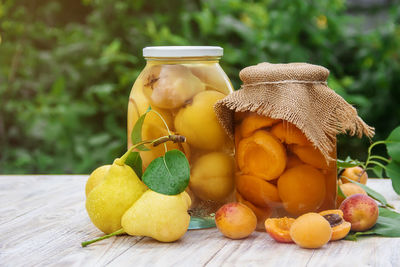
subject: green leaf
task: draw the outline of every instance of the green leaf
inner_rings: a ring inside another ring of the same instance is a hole
[[[178,150],[173,150],[166,152],[164,156],[159,157],[155,159],[149,164],[144,173],[142,179],[145,184],[152,190],[159,193],[169,195],[175,195],[183,192],[188,185],[190,176],[190,168],[189,163],[184,153]]]
[[[394,129],[386,140],[386,144],[388,153],[393,160],[399,162],[400,162],[400,126],[398,126],[398,127]]]
[[[392,161],[387,165],[386,166],[386,172],[389,178],[390,177],[392,181],[392,186],[395,192],[399,195],[400,195],[400,165],[398,162]]]
[[[136,144],[142,141],[142,129],[143,123],[147,114],[151,109],[150,105],[148,109],[141,117],[140,115],[139,119],[136,122],[133,128],[131,135],[131,139],[133,144]],[[151,150],[147,148],[143,145],[141,145],[136,148],[139,150],[144,151],[148,151]]]
[[[206,218],[200,217],[193,217],[193,215],[190,219],[189,230],[198,229],[212,228],[216,226],[215,221],[215,219],[211,217],[204,217]]]
[[[375,165],[375,166],[371,168],[371,169],[376,176],[380,178],[383,177],[383,170],[384,170],[381,166]]]
[[[343,197],[345,200],[346,197],[342,190],[341,189],[339,183],[337,186],[338,194],[338,196]]]
[[[379,216],[377,222],[374,227],[367,231],[361,232],[353,232],[346,236],[346,240],[357,240],[357,236],[370,235],[377,235],[387,237],[400,237],[400,214],[396,212],[389,210],[390,209],[379,207]]]
[[[142,160],[140,156],[139,152],[131,152],[127,159],[126,158],[125,164],[129,165],[135,172],[138,177],[141,178],[142,174]]]
[[[348,157],[346,160],[343,160],[337,159],[337,168],[339,169],[351,167],[358,166],[363,164],[363,162],[356,160],[354,160]]]
[[[349,181],[360,186],[360,187],[364,189],[369,196],[379,202],[384,206],[386,206],[388,205],[387,201],[384,196],[365,185],[357,182],[353,180],[348,179],[348,181]]]

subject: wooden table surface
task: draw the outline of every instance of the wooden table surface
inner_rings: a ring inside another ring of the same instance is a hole
[[[92,225],[85,211],[84,186],[88,175],[69,176],[65,175],[15,176],[2,175],[0,179],[0,266],[102,266],[106,265],[117,266],[258,266],[352,266],[400,266],[400,238],[390,238],[372,237],[364,238],[357,242],[343,240],[329,243],[322,248],[315,250],[303,249],[293,244],[277,244],[265,232],[255,232],[249,238],[242,240],[230,240],[224,237],[215,229],[188,231],[180,241],[168,244],[160,243],[149,238],[124,236],[114,237],[82,248],[79,243],[99,236],[103,234]],[[368,185],[381,193],[400,211],[400,198],[392,189],[390,180],[369,180]]]

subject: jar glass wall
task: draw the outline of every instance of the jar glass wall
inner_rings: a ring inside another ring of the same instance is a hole
[[[154,112],[150,112],[146,115],[142,129],[142,140],[152,139],[168,134],[168,130],[172,133],[186,136],[186,143],[179,144],[168,142],[166,146],[167,150],[178,149],[184,152],[189,161],[191,168],[190,186],[186,189],[192,199],[191,213],[195,216],[207,216],[214,212],[223,204],[234,199],[234,178],[235,166],[233,156],[233,143],[228,137],[217,120],[213,107],[215,103],[233,91],[231,83],[219,64],[219,59],[222,54],[215,53],[201,49],[205,47],[185,47],[179,48],[161,47],[145,55],[147,64],[133,85],[129,99],[128,110],[128,147],[132,146],[131,133],[134,125],[140,116],[146,112],[150,106]],[[164,146],[159,146],[149,151],[140,151],[144,170],[153,159],[163,155],[166,151]]]
[[[252,112],[240,112],[235,114],[235,157],[238,170],[236,176],[236,196],[237,200],[251,207],[258,218],[258,229],[263,229],[265,219],[269,217],[296,217],[308,212],[315,212],[335,208],[337,191],[336,158],[336,150],[332,152],[330,156],[333,160],[327,161],[320,151],[315,148],[302,132],[294,125],[284,120],[265,117]]]

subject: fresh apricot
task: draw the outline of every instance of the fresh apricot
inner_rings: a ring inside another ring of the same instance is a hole
[[[340,188],[343,193],[346,196],[344,197],[348,197],[355,194],[360,194],[367,195],[367,194],[364,189],[357,185],[352,183],[347,183],[340,185]],[[337,207],[339,207],[342,202],[343,202],[345,198],[341,196],[338,195],[337,198]]]
[[[297,155],[300,159],[302,161],[305,163],[310,165],[316,168],[322,169],[326,169],[328,168],[328,164],[325,158],[319,150],[315,148],[310,145],[305,146],[299,145],[292,145],[290,148],[293,153]]]
[[[265,227],[266,231],[272,238],[278,242],[283,243],[293,243],[293,241],[290,235],[290,229],[292,225],[295,220],[294,218],[282,217],[284,218],[270,218],[265,221]]]
[[[225,153],[219,152],[211,152],[197,159],[192,168],[189,186],[196,196],[204,200],[212,200],[216,201],[221,200],[228,196],[234,190],[234,175],[235,169],[233,157]]]
[[[356,167],[351,167],[344,169],[344,170],[340,175],[340,177],[343,183],[351,183],[349,180],[349,179],[360,183],[362,184],[366,184],[368,179],[368,175],[366,171],[362,168],[358,166],[354,166]]]
[[[299,215],[308,212],[317,210],[324,201],[326,190],[325,179],[321,172],[309,165],[302,164],[286,170],[280,177],[278,181],[278,191],[284,207],[288,212],[294,215]]]
[[[279,119],[275,119],[263,116],[256,114],[251,114],[244,118],[242,122],[240,127],[241,131],[241,136],[244,137],[248,137],[254,133],[255,131],[265,127],[269,127],[276,123],[280,121]]]
[[[271,216],[272,212],[271,208],[267,207],[260,207],[243,198],[240,194],[241,193],[236,192],[236,199],[238,202],[243,204],[247,206],[253,211],[257,218],[257,229],[262,229],[265,227],[264,224],[265,220]]]
[[[355,194],[345,199],[340,206],[340,208],[343,212],[343,219],[351,223],[351,231],[365,231],[371,228],[375,225],[379,215],[379,211],[377,203],[373,199],[368,196],[361,194]]]
[[[309,142],[308,141],[306,137],[300,129],[298,128],[293,124],[286,121],[284,121],[272,127],[270,132],[275,136],[282,142],[288,144],[294,144],[305,145]]]
[[[343,212],[339,209],[335,209],[337,210],[326,210],[319,213],[322,216],[329,222],[332,229],[332,232],[331,241],[339,240],[344,238],[349,232],[351,228],[351,224],[343,219]]]
[[[236,178],[236,187],[240,194],[246,199],[260,207],[268,207],[274,203],[280,202],[280,199],[277,188],[276,186],[262,179],[262,178],[250,175],[238,175]]]
[[[256,216],[250,208],[243,204],[239,203],[229,203],[224,205],[217,211],[215,215],[215,219],[216,225],[219,231],[225,236],[232,239],[241,239],[246,237],[250,235],[255,230],[257,222]]]
[[[317,213],[306,213],[297,218],[293,223],[290,228],[290,235],[292,239],[295,243],[301,247],[306,248],[319,248],[328,243],[331,238],[332,233],[332,229],[328,221],[324,217]]]
[[[282,174],[286,166],[286,152],[284,146],[274,136],[263,130],[258,130],[251,136],[243,139],[239,142],[237,150],[237,159],[239,168],[244,173],[259,176],[266,180],[273,180]]]
[[[225,95],[216,91],[203,91],[194,96],[192,103],[187,104],[185,107],[181,108],[175,118],[174,124],[176,131],[180,134],[185,136],[188,144],[200,149],[210,150],[219,149],[225,145],[228,139],[225,132],[219,123],[214,111],[213,106],[217,101],[225,97]]]

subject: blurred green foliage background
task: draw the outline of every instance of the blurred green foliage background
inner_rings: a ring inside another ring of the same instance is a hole
[[[114,0],[53,1],[49,0],[0,0],[0,173],[88,173],[98,165],[108,163],[124,152],[126,145],[126,115],[128,96],[132,85],[145,63],[142,57],[142,47],[154,45],[219,45],[225,49],[221,63],[236,88],[240,87],[239,72],[243,67],[265,61],[276,63],[302,61],[323,65],[331,70],[329,85],[358,109],[360,115],[367,123],[376,127],[376,140],[385,138],[392,129],[400,123],[400,7],[394,4],[386,7],[385,19],[373,27],[365,26],[370,18],[350,15],[345,0],[322,1],[282,0],[249,1],[241,0],[173,0],[169,1],[141,0],[130,1]],[[338,149],[340,157],[352,156],[363,160],[369,141],[341,136]],[[373,8],[367,12],[377,11]]]

